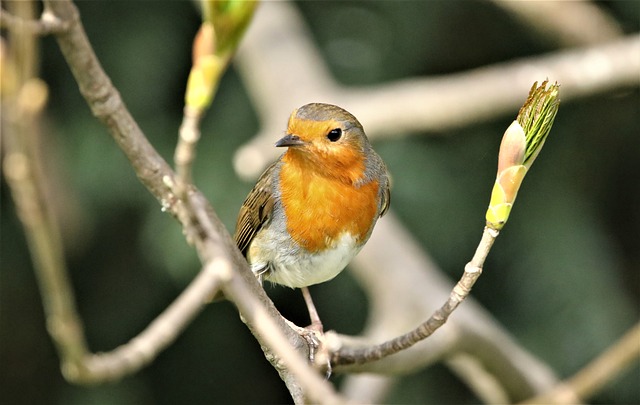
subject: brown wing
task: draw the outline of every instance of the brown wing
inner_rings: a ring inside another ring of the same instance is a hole
[[[391,194],[390,191],[390,185],[388,181],[387,180],[385,187],[383,191],[381,202],[381,207],[379,217],[381,217],[385,215],[389,209],[390,205]]]
[[[274,203],[272,193],[273,173],[276,163],[268,167],[258,180],[255,186],[248,195],[239,211],[234,239],[241,252],[246,256],[249,245],[262,226],[269,220],[272,213]]]

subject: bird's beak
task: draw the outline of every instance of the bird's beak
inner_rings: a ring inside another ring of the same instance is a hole
[[[287,134],[282,138],[275,143],[276,148],[277,147],[283,147],[300,146],[305,144],[306,143],[302,140],[296,135],[291,134]]]

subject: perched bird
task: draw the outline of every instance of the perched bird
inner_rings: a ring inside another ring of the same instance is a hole
[[[369,238],[377,219],[387,212],[390,200],[389,179],[385,164],[369,143],[362,126],[352,114],[335,105],[311,103],[294,110],[289,118],[286,135],[275,143],[275,147],[287,147],[286,152],[262,174],[240,209],[234,238],[239,248],[248,260],[252,270],[259,278],[290,287],[301,288],[308,307],[313,327],[323,329],[308,291],[308,286],[327,281],[339,274],[361,249]]]

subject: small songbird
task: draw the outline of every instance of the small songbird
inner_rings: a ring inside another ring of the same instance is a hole
[[[275,147],[287,147],[286,152],[262,174],[240,209],[234,238],[239,248],[248,260],[252,270],[260,279],[295,288],[301,288],[310,313],[312,325],[321,330],[322,326],[309,295],[308,286],[327,281],[339,274],[361,249],[369,238],[376,222],[389,209],[390,195],[388,172],[382,159],[373,149],[366,136],[362,126],[353,115],[341,108],[331,104],[311,103],[294,110],[289,119],[286,135],[275,143]]]

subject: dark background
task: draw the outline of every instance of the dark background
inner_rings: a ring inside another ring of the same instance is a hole
[[[491,253],[485,272],[472,293],[528,349],[564,377],[572,375],[638,321],[640,289],[640,95],[637,86],[562,104],[546,147],[527,178],[507,227]],[[128,162],[85,105],[52,37],[42,40],[42,76],[51,89],[43,130],[57,192],[64,208],[62,223],[68,264],[91,350],[108,351],[132,338],[175,298],[200,268],[196,256],[186,244],[179,227],[138,182]],[[291,402],[287,391],[230,304],[210,305],[181,337],[142,372],[116,383],[93,387],[70,386],[60,375],[58,359],[45,328],[42,307],[26,244],[8,189],[3,178],[0,258],[0,397],[5,404],[138,404]],[[297,3],[334,75],[341,83],[363,85],[408,77],[447,74],[524,56],[553,52],[557,45],[537,36],[490,3],[429,1],[326,2],[314,1]],[[514,117],[510,116],[461,130],[411,136],[374,143],[394,175],[393,209],[452,279],[458,277],[477,244],[495,174],[496,152],[502,133]],[[201,20],[192,3],[184,1],[78,1],[85,28],[105,69],[152,144],[170,161],[182,113],[184,87],[190,66],[190,44]],[[196,184],[204,191],[231,232],[239,205],[252,185],[238,179],[232,168],[233,151],[258,131],[258,123],[241,81],[232,67],[224,78],[215,101],[205,120],[195,169]],[[311,289],[327,329],[356,334],[366,321],[366,299],[347,271],[333,281]],[[445,367],[438,365],[404,378],[386,401],[393,403],[475,403],[479,401]],[[640,403],[640,369],[637,363],[589,402],[596,403]],[[629,34],[639,30],[640,3],[633,1],[599,2]],[[285,315],[300,324],[307,322],[300,293],[282,288],[267,289]]]

